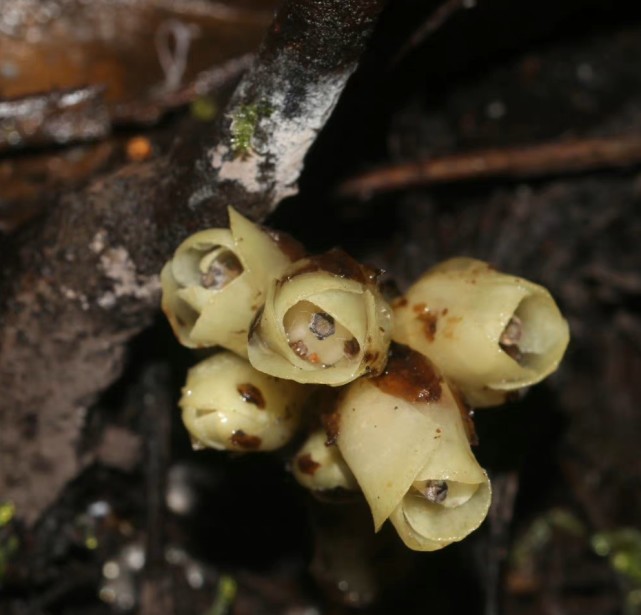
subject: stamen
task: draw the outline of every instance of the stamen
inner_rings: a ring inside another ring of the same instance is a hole
[[[201,262],[201,265],[205,265],[206,269],[201,275],[201,284],[206,288],[216,290],[223,288],[242,273],[243,269],[242,265],[234,253],[228,250],[221,250],[214,254],[209,263],[205,263],[212,254],[207,255]]]
[[[523,354],[518,345],[522,335],[523,329],[522,321],[514,314],[510,319],[499,339],[499,345],[504,352],[514,360],[520,363],[523,358]]]
[[[334,318],[330,315],[323,312],[314,313],[310,324],[309,329],[318,340],[323,340],[333,335],[336,330]]]
[[[448,485],[446,481],[438,480],[431,480],[426,482],[425,489],[423,493],[427,500],[434,503],[442,503],[447,498],[448,492]]]

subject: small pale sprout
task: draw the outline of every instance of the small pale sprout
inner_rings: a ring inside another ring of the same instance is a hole
[[[268,289],[264,309],[257,317],[251,329],[249,341],[249,360],[258,369],[272,375],[305,383],[315,383],[336,386],[347,383],[364,374],[374,375],[380,372],[384,366],[391,333],[391,309],[378,289],[375,272],[359,264],[341,250],[333,250],[323,255],[301,259],[285,270],[280,278],[273,280]]]
[[[256,310],[264,300],[266,286],[272,276],[277,276],[291,261],[292,257],[299,257],[302,252],[291,249],[291,243],[286,245],[279,237],[261,228],[229,208],[230,227],[205,230],[192,235],[179,246],[172,259],[164,267],[161,274],[163,310],[180,342],[187,347],[208,347],[220,345],[243,356],[247,356],[247,338],[249,327]]]
[[[407,546],[417,551],[434,551],[464,538],[478,527],[487,515],[491,499],[491,489],[487,475],[479,465],[470,448],[463,409],[449,385],[424,356],[405,347],[396,347],[391,353],[384,373],[376,378],[356,380],[338,401],[337,445],[345,461],[357,480],[371,509],[376,531],[389,519]]]
[[[340,488],[347,490],[357,490],[358,486],[354,477],[342,458],[340,453],[335,445],[328,445],[326,431],[318,429],[310,435],[293,459],[292,470],[297,481],[303,486],[313,491],[322,491]]]
[[[435,362],[449,380],[456,384],[469,404],[478,407],[502,404],[516,392],[540,381],[556,370],[569,343],[569,327],[550,294],[545,288],[521,278],[498,272],[484,262],[469,258],[456,258],[447,261],[426,272],[394,306],[394,340],[410,346]]]
[[[253,369],[246,360],[230,352],[223,351],[199,363],[190,369],[180,402],[183,421],[193,440],[195,449],[207,447],[222,450],[249,451],[269,451],[282,447],[293,437],[300,423],[301,409],[309,393],[309,389],[293,382],[272,377]]]

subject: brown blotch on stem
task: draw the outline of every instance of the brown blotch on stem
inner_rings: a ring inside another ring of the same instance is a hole
[[[242,430],[235,430],[232,434],[230,438],[231,443],[241,448],[249,450],[256,450],[261,447],[262,442],[261,438],[257,436],[253,436],[246,433]]]
[[[245,402],[250,403],[256,406],[260,409],[264,409],[266,404],[263,394],[256,386],[250,383],[245,383],[238,385],[237,390]]]
[[[319,468],[320,468],[321,464],[313,460],[309,453],[305,453],[296,459],[296,463],[299,470],[303,473],[308,475],[313,476]]]
[[[440,399],[442,392],[441,382],[442,378],[428,359],[419,353],[412,350],[406,346],[394,345],[391,349],[386,367],[382,374],[372,379],[373,384],[379,387],[384,393],[404,399],[410,403],[423,402],[435,402]]]

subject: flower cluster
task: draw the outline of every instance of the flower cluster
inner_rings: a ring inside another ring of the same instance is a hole
[[[370,507],[376,531],[388,519],[408,547],[422,551],[436,550],[465,537],[480,525],[489,510],[492,489],[487,475],[475,459],[469,443],[475,438],[468,408],[502,404],[512,394],[541,380],[557,368],[569,340],[568,326],[547,290],[533,283],[498,272],[482,261],[465,258],[452,259],[427,272],[390,306],[379,289],[377,272],[355,261],[341,249],[310,257],[292,238],[262,228],[230,209],[230,228],[201,231],[184,241],[162,271],[163,309],[180,343],[193,348],[224,348],[190,369],[180,402],[184,423],[195,446],[238,451],[271,451],[284,446],[305,430],[308,435],[292,459],[293,474],[300,484],[315,492],[339,489],[361,490]]]

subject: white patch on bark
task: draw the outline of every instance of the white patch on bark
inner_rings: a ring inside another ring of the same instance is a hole
[[[273,210],[282,199],[298,192],[297,181],[304,167],[304,158],[331,114],[340,96],[351,73],[344,73],[339,75],[329,76],[309,86],[300,104],[300,112],[294,117],[284,117],[283,110],[285,103],[285,91],[277,91],[269,104],[274,110],[267,120],[270,124],[268,131],[271,135],[270,148],[270,160],[274,165],[273,176],[275,187],[271,204]]]
[[[225,155],[229,153],[229,148],[224,145],[218,145],[211,154],[211,164],[213,168],[219,169],[219,180],[226,180],[237,181],[249,192],[259,192],[264,190],[264,184],[260,183],[259,176],[260,170],[258,166],[261,160],[256,154],[252,152],[245,159],[241,158],[229,160],[224,160]]]
[[[124,246],[106,249],[101,255],[100,260],[101,267],[106,276],[113,281],[113,290],[106,293],[98,299],[98,304],[105,309],[111,307],[116,304],[116,299],[122,297],[133,297],[139,299],[151,299],[160,292],[160,280],[158,275],[145,276],[137,274],[135,265]]]

